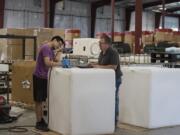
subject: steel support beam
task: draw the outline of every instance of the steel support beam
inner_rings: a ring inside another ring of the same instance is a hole
[[[110,5],[111,4],[111,0],[98,0],[100,1],[92,2],[91,5],[91,37],[94,37],[95,30],[96,18],[96,14],[97,8],[107,5]],[[117,2],[122,1],[124,0],[114,0],[114,2]]]
[[[44,5],[44,27],[47,27],[45,28],[49,27],[49,23],[48,25],[49,21],[49,17],[48,13],[49,9],[48,6],[49,8],[49,0],[45,0]]]
[[[97,8],[100,7],[107,5],[110,5],[111,4],[111,0],[98,0],[100,1],[92,2],[92,4],[94,4]],[[115,0],[115,2],[119,2],[124,0]]]
[[[159,13],[155,13],[155,29],[158,29],[160,25],[161,14]]]
[[[159,0],[157,1],[145,3],[143,5],[143,9],[150,7],[157,6],[157,5],[161,5],[162,4],[162,0]],[[166,0],[165,3],[166,4],[174,3],[175,2],[179,2],[179,0]],[[135,6],[128,6],[127,8],[132,11],[136,10],[135,9]]]
[[[169,8],[165,11],[167,12],[171,12],[180,11],[180,7],[172,7],[174,8]]]
[[[143,4],[143,8],[146,8],[158,5],[161,5],[162,4],[162,0],[158,0],[160,1],[151,2],[146,4]],[[179,0],[166,0],[165,3],[166,4],[174,3],[175,2],[179,2]]]
[[[49,27],[52,28],[54,27],[54,21],[55,11],[55,7],[56,1],[54,0],[50,0],[49,4],[50,8],[49,7],[50,12],[49,17]]]
[[[3,28],[4,26],[4,16],[5,4],[5,0],[0,0],[0,28]]]
[[[165,0],[162,0],[162,8],[163,6],[162,11],[162,29],[166,28],[165,27]]]
[[[114,42],[114,24],[115,10],[115,0],[111,0],[111,11],[112,9],[111,14],[112,14],[111,19],[111,34],[112,42]]]
[[[179,19],[179,29],[178,29],[180,32],[180,16]]]
[[[138,53],[140,53],[141,45],[142,31],[142,11],[143,9],[142,4],[142,0],[136,0],[135,15],[135,51],[136,55]]]
[[[165,16],[174,17],[180,17],[180,14],[176,14],[167,12],[166,11]]]
[[[128,31],[129,31],[130,27],[131,14],[132,12],[126,8],[125,13],[125,30]]]
[[[93,39],[95,31],[96,18],[96,14],[97,8],[92,2],[91,7],[91,36]]]

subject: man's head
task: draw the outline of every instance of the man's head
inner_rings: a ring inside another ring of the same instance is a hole
[[[61,48],[64,44],[65,44],[63,39],[59,36],[54,36],[54,38],[53,36],[51,40],[52,44],[52,48],[55,49]]]
[[[111,39],[108,35],[104,34],[103,33],[100,37],[100,48],[102,51],[106,51],[111,45]]]

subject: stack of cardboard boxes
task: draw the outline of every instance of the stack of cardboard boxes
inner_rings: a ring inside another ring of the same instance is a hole
[[[66,48],[73,48],[73,39],[76,38],[80,38],[80,33],[81,33],[79,29],[66,29],[65,32],[65,38]]]
[[[16,61],[12,66],[12,101],[20,102],[28,104],[33,104],[33,84],[32,75],[34,71],[35,67],[35,61]]]
[[[35,28],[21,29],[17,29],[11,28],[9,29],[0,29],[0,35],[11,35],[32,36],[36,36],[37,38],[37,45],[38,47],[44,43],[52,38],[53,36],[58,35],[62,37],[64,40],[64,30],[60,29],[42,28]],[[22,59],[22,39],[0,39],[0,45],[1,59],[8,60],[8,59],[13,60]],[[26,39],[25,44],[25,55],[26,55],[25,59],[30,60],[34,59],[33,58],[34,52],[33,46],[34,42],[34,40],[30,39]],[[38,48],[37,49],[38,51]]]
[[[155,41],[155,43],[166,41],[171,42],[173,41],[173,31],[170,29],[156,29],[154,37]]]
[[[179,43],[178,44],[180,47],[180,31],[175,31],[177,32],[173,32],[173,42]]]
[[[135,32],[133,31],[129,32],[125,32],[124,41],[124,43],[126,43],[130,45],[132,52],[134,52],[135,40]]]
[[[143,31],[142,34],[142,43],[144,47],[146,45],[149,44],[147,45],[152,44],[154,43],[154,33],[149,31]]]
[[[22,39],[0,39],[0,53],[4,58],[4,60],[10,59],[11,60],[17,60],[13,63],[12,68],[12,100],[18,102],[20,102],[28,104],[33,104],[33,90],[32,75],[34,71],[35,65],[35,61],[32,61],[34,53],[34,51],[33,47],[34,41],[30,39],[26,39],[25,44],[25,50],[26,60],[28,59],[29,61],[20,61],[18,60],[22,60]],[[0,29],[0,35],[7,35],[36,36],[37,38],[37,47],[38,47],[44,43],[52,38],[53,36],[58,35],[64,38],[64,30],[59,29],[41,28],[31,28],[27,29]]]
[[[29,28],[28,30],[27,28],[25,34],[28,36],[36,36],[37,38],[37,53],[38,51],[40,46],[45,43],[49,41],[53,36],[58,35],[62,37],[64,40],[64,30],[60,29],[43,28],[42,28]],[[34,57],[31,57],[35,54],[34,53],[33,47],[34,41],[29,39],[27,40],[26,41],[26,55],[27,55],[26,59],[31,59]],[[27,56],[29,55],[30,57]]]
[[[0,41],[0,52],[1,60],[5,60],[6,62],[6,60],[17,59],[22,59],[22,39],[13,39],[1,38]],[[21,35],[23,36],[25,32],[24,29],[0,29],[0,35],[19,35],[17,36]]]
[[[118,32],[114,32],[114,42],[123,42],[124,40],[124,33]],[[109,36],[112,37],[112,33],[108,33]]]
[[[124,42],[124,33],[118,32],[114,32],[114,42]],[[97,33],[96,36],[96,38],[100,38],[100,35],[105,34],[109,36],[110,37],[112,37],[112,33],[110,32],[100,32],[102,33]]]

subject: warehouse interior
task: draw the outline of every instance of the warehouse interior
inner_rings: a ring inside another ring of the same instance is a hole
[[[180,0],[0,0],[0,135],[67,135],[92,135],[96,134],[113,135],[180,135],[180,111],[179,107],[180,103],[180,94],[178,86],[180,74]],[[33,96],[33,76],[37,67],[38,59],[43,45],[49,44],[54,36],[61,36],[64,42],[60,55],[59,66],[48,66],[47,91],[47,99],[43,106],[43,117],[48,124],[50,131],[46,132],[39,131],[35,128],[36,120],[36,106]],[[123,75],[118,94],[119,100],[118,109],[119,113],[118,118],[118,124],[114,126],[115,121],[116,109],[115,93],[116,73],[110,68],[90,67],[91,64],[98,63],[102,52],[101,43],[101,39],[102,35],[107,35],[111,41],[111,46],[118,54],[118,62]]]

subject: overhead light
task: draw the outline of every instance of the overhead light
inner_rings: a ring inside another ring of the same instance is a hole
[[[163,7],[160,7],[159,10],[163,10]],[[167,8],[164,8],[164,10],[167,10]]]
[[[151,10],[154,12],[161,12],[159,10],[155,9]]]
[[[63,0],[56,3],[56,5],[57,9],[60,10],[64,10],[65,6],[65,1]]]

